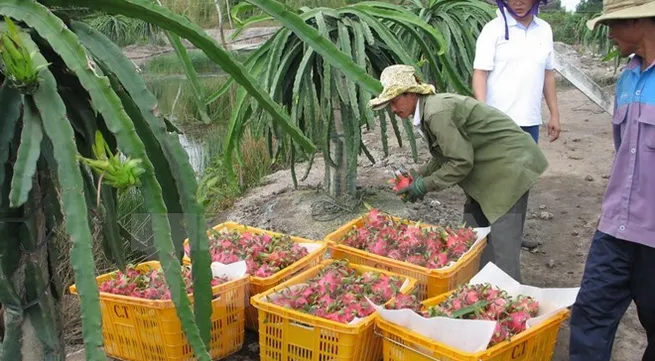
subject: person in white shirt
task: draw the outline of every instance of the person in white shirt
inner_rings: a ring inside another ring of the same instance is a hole
[[[554,67],[554,54],[552,29],[548,23],[537,17],[540,0],[496,0],[498,5],[497,16],[484,26],[477,40],[472,85],[475,98],[504,112],[538,143],[540,127],[542,123],[542,100],[545,98],[550,114],[547,129],[551,143],[559,138],[561,130],[557,100]],[[537,243],[523,240],[522,245],[528,248],[535,248]]]
[[[551,143],[559,138],[560,130],[559,110],[557,104],[554,65],[554,55],[552,30],[549,24],[536,16],[540,0],[498,0],[497,17],[484,26],[477,41],[473,77],[473,90],[475,98],[500,110],[508,115],[538,142],[539,138],[539,127],[542,123],[541,104],[544,95],[550,113],[550,119],[547,126]]]

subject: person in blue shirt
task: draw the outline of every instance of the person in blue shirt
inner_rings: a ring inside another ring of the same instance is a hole
[[[591,243],[577,300],[572,308],[570,323],[570,361],[610,361],[614,340],[618,325],[630,304],[634,301],[640,322],[646,332],[648,344],[641,361],[655,361],[655,100],[655,0],[605,0],[603,15],[588,22],[588,27],[593,30],[599,23],[609,26],[609,37],[615,42],[622,57],[631,56],[627,67],[617,82],[615,105],[612,123],[613,136],[616,153],[603,201],[600,220]]]

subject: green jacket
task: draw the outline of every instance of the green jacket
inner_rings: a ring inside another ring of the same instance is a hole
[[[434,95],[421,96],[418,104],[421,115],[421,129],[428,143],[433,159],[419,169],[428,191],[439,191],[458,184],[465,193],[479,203],[487,219],[492,223],[507,212],[523,194],[531,188],[548,166],[547,160],[531,136],[525,132],[508,116],[492,107],[469,97],[455,94],[442,93]]]

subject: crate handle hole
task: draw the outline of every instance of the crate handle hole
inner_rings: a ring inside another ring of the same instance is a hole
[[[290,321],[290,324],[307,330],[314,330],[314,327],[306,324],[301,323],[294,321]]]

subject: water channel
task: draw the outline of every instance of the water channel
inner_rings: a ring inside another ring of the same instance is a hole
[[[197,175],[201,175],[208,165],[212,157],[219,156],[222,142],[229,117],[230,107],[221,100],[209,106],[208,112],[212,121],[211,125],[202,124],[197,113],[197,108],[192,91],[185,77],[178,75],[167,75],[163,76],[149,77],[146,80],[150,89],[158,100],[158,108],[183,132],[177,137],[188,155],[190,163]],[[226,75],[203,75],[199,78],[205,94],[209,94],[217,89],[226,79]]]

